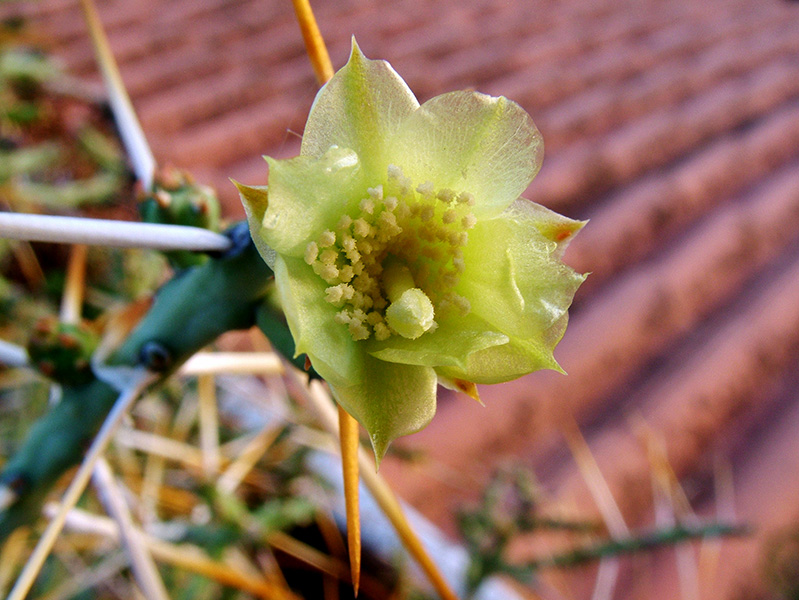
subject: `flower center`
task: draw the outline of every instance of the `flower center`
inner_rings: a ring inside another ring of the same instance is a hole
[[[477,222],[471,210],[475,199],[467,192],[458,194],[446,188],[438,190],[429,181],[415,188],[398,167],[390,164],[386,183],[369,189],[368,196],[361,201],[357,214],[344,215],[334,229],[325,231],[306,247],[305,260],[328,285],[324,300],[342,309],[336,314],[336,322],[347,325],[354,340],[364,340],[374,335],[377,340],[384,340],[395,334],[412,340],[437,327],[435,319],[454,311],[464,315],[470,311],[469,301],[453,292],[464,269],[462,249],[468,241],[468,232]]]

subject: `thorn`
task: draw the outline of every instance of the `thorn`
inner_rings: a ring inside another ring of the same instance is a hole
[[[358,453],[359,449],[358,422],[342,408],[339,406],[338,412],[342,463],[347,524],[348,547],[354,598],[358,596],[360,576],[361,556],[360,515],[359,506],[359,470]]]

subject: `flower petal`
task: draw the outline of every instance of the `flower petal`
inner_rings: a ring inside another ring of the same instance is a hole
[[[296,356],[306,352],[318,374],[334,385],[353,385],[363,378],[365,352],[353,339],[347,328],[334,320],[337,308],[323,300],[326,284],[302,259],[278,256],[274,268],[277,289],[295,345]]]
[[[568,319],[567,314],[545,332],[541,339],[528,339],[514,338],[507,344],[488,348],[470,355],[464,368],[446,366],[435,368],[438,374],[450,380],[463,380],[481,384],[495,384],[513,380],[537,370],[551,369],[563,372],[553,356],[552,351],[564,333]]]
[[[366,171],[374,178],[385,177],[387,164],[386,157],[387,146],[399,126],[419,105],[413,93],[404,81],[386,61],[367,59],[361,52],[353,37],[351,54],[348,62],[319,92],[311,109],[304,131],[300,154],[319,158],[333,145],[350,148],[358,154]]]
[[[524,205],[530,202],[521,198],[518,203],[496,218],[478,222],[469,235],[469,242],[463,250],[465,269],[456,288],[457,292],[470,300],[472,312],[489,322],[491,327],[512,337],[532,338],[540,335],[555,323],[567,312],[575,292],[586,276],[576,273],[560,260],[561,246],[540,233],[539,226],[549,230],[556,219],[566,228],[580,227],[580,223],[555,214],[542,207],[527,210]],[[539,214],[548,216],[549,221],[539,220]]]
[[[262,227],[263,218],[268,205],[268,186],[247,186],[234,180],[231,180],[237,188],[244,207],[249,229],[254,243],[261,256],[269,267],[273,268],[276,257],[276,253],[272,248],[268,246],[259,233]]]
[[[479,218],[498,214],[519,197],[539,170],[543,157],[543,140],[529,115],[517,104],[504,97],[493,97],[476,92],[456,91],[435,97],[426,102],[403,123],[392,143],[390,161],[399,166],[415,184],[432,181],[437,188],[449,188],[456,192],[468,192],[474,195],[476,202],[474,213]]]
[[[366,187],[362,183],[362,174],[357,155],[350,150],[332,146],[320,159],[302,156],[286,160],[277,160],[266,157],[269,167],[269,183],[266,205],[264,209],[264,199],[249,190],[255,188],[240,188],[248,215],[252,215],[251,224],[253,237],[258,236],[279,254],[291,256],[302,256],[309,241],[315,240],[324,230],[333,226],[341,216],[353,208],[366,194]],[[259,213],[263,218],[255,222]]]
[[[373,338],[366,342],[367,351],[373,356],[385,361],[431,367],[450,366],[465,368],[468,356],[475,352],[493,346],[505,344],[510,340],[506,335],[491,330],[485,322],[473,315],[468,315],[464,318],[451,318],[443,320],[435,331],[428,332],[416,339],[409,339],[395,335],[384,341],[378,341]]]
[[[541,205],[523,198],[519,198],[508,208],[507,215],[517,221],[529,223],[546,239],[557,244],[557,249],[552,253],[553,258],[561,258],[566,248],[576,233],[586,225],[588,221],[573,220],[557,213]]]
[[[344,409],[363,424],[370,436],[378,465],[392,441],[398,437],[419,431],[429,423],[435,414],[437,377],[432,368],[385,362],[367,355],[364,361],[364,378],[354,385],[332,385],[334,396]]]
[[[487,322],[491,328],[507,335],[511,341],[510,345],[480,351],[469,357],[467,370],[479,373],[480,381],[504,381],[539,368],[558,368],[551,353],[563,333],[567,312],[577,289],[585,278],[560,261],[560,257],[566,240],[556,241],[564,230],[571,236],[583,224],[555,214],[540,206],[528,206],[528,201],[521,199],[497,218],[478,222],[469,235],[469,242],[463,250],[465,269],[456,288],[457,293],[469,299],[473,313]],[[495,364],[478,364],[482,361]]]

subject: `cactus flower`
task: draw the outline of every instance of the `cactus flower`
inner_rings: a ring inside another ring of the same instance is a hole
[[[573,295],[584,277],[560,262],[566,243],[584,225],[519,197],[539,170],[543,153],[542,138],[526,111],[510,100],[469,91],[447,92],[420,105],[409,88],[387,62],[367,59],[354,42],[349,61],[318,93],[307,121],[299,156],[285,161],[266,157],[269,168],[269,187],[239,186],[253,238],[274,272],[278,293],[299,355],[305,352],[342,407],[367,428],[379,460],[393,439],[422,429],[435,413],[437,383],[474,391],[474,384],[506,382],[538,369],[559,369],[552,350],[563,335]]]

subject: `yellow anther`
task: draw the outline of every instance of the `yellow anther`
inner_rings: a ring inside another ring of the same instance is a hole
[[[475,198],[471,193],[467,192],[461,192],[457,199],[458,203],[464,203],[471,207],[475,205]]]
[[[367,193],[373,198],[378,201],[383,199],[383,188],[382,184],[372,188],[367,188]]]
[[[446,203],[451,203],[455,199],[456,195],[454,191],[448,188],[444,188],[438,192],[437,197],[440,200]]]
[[[363,238],[368,236],[371,232],[371,226],[362,217],[355,220],[353,224],[353,231],[356,236]]]
[[[334,231],[327,230],[320,235],[318,243],[319,247],[323,248],[327,248],[331,246],[335,243],[336,237]]]
[[[332,284],[337,283],[338,275],[338,270],[335,265],[323,264],[319,270],[319,274],[327,283]]]
[[[442,218],[443,223],[448,224],[454,223],[457,218],[457,214],[455,210],[449,209],[443,213]]]
[[[429,242],[435,241],[436,237],[437,229],[432,223],[427,223],[418,229],[418,237],[423,240]]]
[[[370,337],[369,329],[360,322],[353,320],[348,325],[350,333],[355,341],[359,341],[367,339]]]
[[[345,265],[339,269],[339,277],[343,282],[347,283],[353,279],[354,275],[354,268],[350,265]]]
[[[395,212],[398,218],[402,221],[407,220],[412,214],[411,208],[407,204],[407,203],[403,201],[398,203]]]
[[[470,213],[462,218],[461,223],[464,229],[471,229],[476,225],[477,221],[476,217]]]
[[[385,309],[388,304],[385,298],[381,295],[376,295],[373,299],[373,306],[374,310],[381,311]]]
[[[322,264],[327,265],[334,265],[338,256],[338,252],[332,248],[325,248],[319,256],[319,260]]]
[[[316,261],[318,254],[319,250],[316,242],[310,242],[306,247],[304,258],[305,262],[309,265],[312,265]]]
[[[364,212],[370,215],[374,213],[375,203],[373,198],[363,198],[360,203],[360,209]]]
[[[340,304],[343,300],[343,292],[340,285],[339,285],[326,288],[325,293],[326,293],[325,298],[326,301],[332,304]]]
[[[381,322],[382,323],[377,323],[374,327],[375,338],[379,341],[383,341],[391,337],[391,331],[387,325]]]
[[[416,192],[426,197],[433,197],[435,190],[434,185],[431,181],[427,181],[421,184],[416,188]]]
[[[337,226],[337,230],[343,231],[347,230],[353,222],[352,218],[348,215],[343,215],[340,219]]]
[[[353,279],[352,285],[357,291],[362,292],[368,292],[375,285],[376,285],[374,280],[367,272],[362,272]]]
[[[454,297],[454,302],[455,304],[464,316],[470,312],[471,306],[469,300],[462,296],[455,294]]]
[[[391,229],[399,229],[398,233],[402,230],[398,228],[397,219],[395,215],[391,212],[383,211],[378,218],[378,220],[381,226],[390,228]]]

